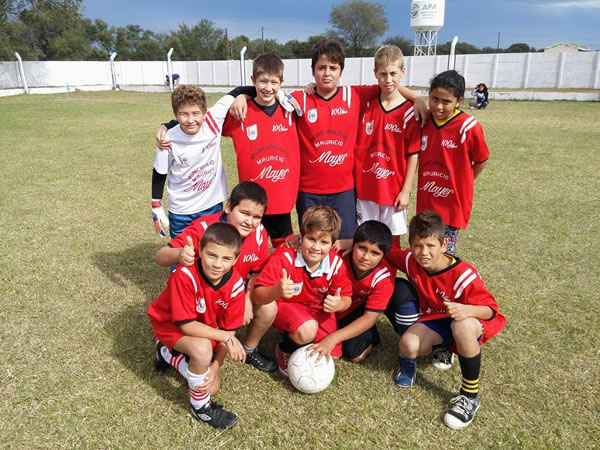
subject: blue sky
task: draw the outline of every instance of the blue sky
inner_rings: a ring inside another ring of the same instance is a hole
[[[260,38],[262,26],[266,37],[276,39],[282,43],[292,39],[305,40],[308,36],[322,33],[330,26],[328,20],[331,7],[340,4],[342,0],[261,0],[257,1],[223,0],[212,1],[190,0],[161,1],[155,0],[82,0],[86,17],[104,19],[109,25],[120,26],[135,24],[156,32],[165,32],[176,29],[179,23],[192,25],[204,18],[212,20],[217,26],[228,29],[230,38],[243,34],[252,39]],[[439,32],[438,42],[447,42],[458,34],[460,40],[482,47],[487,46],[495,47],[500,32],[500,47],[508,47],[511,43],[524,42],[538,49],[559,42],[577,43],[595,50],[600,50],[600,0],[446,0],[445,26]],[[390,26],[385,37],[398,34],[410,40],[414,40],[414,33],[410,28],[410,0],[381,0]]]

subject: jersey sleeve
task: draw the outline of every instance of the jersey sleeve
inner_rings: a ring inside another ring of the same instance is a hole
[[[231,137],[235,129],[238,125],[236,125],[240,123],[235,119],[234,119],[232,115],[228,113],[224,121],[222,131],[222,135],[225,136]]]
[[[414,106],[406,112],[404,119],[404,130],[405,128],[404,140],[405,156],[409,156],[420,152],[421,138],[421,131],[420,127],[418,123],[415,119],[415,115]]]
[[[365,307],[365,311],[379,312],[384,312],[394,291],[395,270],[385,264],[376,268],[373,280],[373,289],[367,300]]]
[[[209,127],[215,134],[219,134],[222,130],[222,128],[231,105],[236,98],[230,95],[225,95],[218,100],[207,112],[204,119],[208,122]]]
[[[170,303],[172,320],[175,325],[180,325],[195,320],[197,316],[196,309],[196,286],[191,273],[188,269],[177,268],[175,272],[169,276],[167,289],[169,294],[169,299]]]
[[[498,313],[498,306],[496,300],[488,290],[480,276],[473,268],[471,273],[456,282],[454,290],[454,301],[457,302],[470,305],[483,306],[487,306],[491,308],[494,316]]]
[[[340,294],[341,296],[352,297],[352,286],[348,272],[348,268],[346,262],[342,258],[338,256],[340,263],[338,268],[336,268],[333,276],[331,286],[330,284],[329,294],[334,295],[339,287],[341,289]]]
[[[385,257],[385,260],[393,267],[407,274],[407,268],[408,258],[411,253],[408,249],[400,249],[392,247]]]
[[[380,89],[378,85],[359,85],[357,86],[352,86],[352,90],[355,91],[360,102],[361,108],[363,108],[369,100],[371,100],[378,96],[380,92]]]
[[[157,171],[156,172],[163,175],[167,174],[169,169],[169,165],[170,151],[166,150],[162,150],[157,147],[155,157],[153,168]]]
[[[218,327],[223,330],[232,331],[242,327],[245,308],[245,288],[244,281],[236,271],[235,274],[236,281],[233,282],[227,308],[224,315],[218,319]]]
[[[188,235],[192,240],[194,246],[196,257],[199,253],[199,244],[203,234],[205,230],[205,224],[203,223],[202,218],[198,218],[189,225],[177,236],[170,241],[168,245],[173,248],[182,248],[186,245]]]
[[[258,244],[258,260],[252,266],[249,272],[260,272],[265,266],[269,258],[268,235],[263,225],[260,225],[260,231],[257,237],[260,241]]]
[[[476,163],[486,162],[489,158],[489,151],[481,125],[477,122],[473,128],[467,132],[468,134],[468,149],[469,155],[471,162]]]
[[[284,267],[284,259],[285,257],[281,251],[275,251],[268,259],[265,264],[256,281],[255,286],[256,287],[262,286],[269,287],[279,284],[282,277],[282,271]]]

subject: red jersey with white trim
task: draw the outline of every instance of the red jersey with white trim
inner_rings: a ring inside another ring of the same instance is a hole
[[[243,239],[239,257],[234,266],[238,273],[245,279],[251,272],[259,272],[264,266],[269,256],[268,235],[263,225],[259,224],[255,231]],[[207,227],[211,224],[219,221],[223,222],[227,222],[227,213],[220,212],[211,215],[203,216],[195,220],[182,231],[182,233],[170,241],[168,245],[173,248],[181,248],[185,246],[187,241],[187,236],[190,236],[194,245],[197,258],[199,254],[199,243]]]
[[[472,208],[474,184],[472,164],[486,161],[489,157],[489,150],[485,140],[482,128],[475,118],[461,111],[461,112],[439,127],[432,116],[421,131],[421,149],[418,173],[418,183],[416,213],[426,210],[431,210],[439,213],[445,224],[458,228],[467,228]]]
[[[149,317],[159,323],[169,323],[179,326],[192,321],[197,321],[214,328],[229,330],[234,330],[242,326],[245,306],[245,288],[243,279],[233,267],[223,278],[219,284],[214,285],[205,278],[202,272],[201,261],[197,260],[195,265],[188,267],[178,266],[168,279],[166,288],[155,301],[151,303],[148,309]]]
[[[277,103],[272,117],[254,101],[249,101],[245,121],[241,123],[228,114],[223,129],[223,135],[232,137],[236,155],[239,181],[254,181],[263,187],[267,193],[269,214],[280,214],[289,213],[294,207],[299,184],[300,170],[300,156],[295,114],[287,112]]]
[[[280,283],[283,273],[283,269],[286,269],[288,275],[294,283],[294,295],[291,299],[282,298],[278,301],[305,304],[319,310],[323,310],[323,303],[328,294],[335,295],[337,289],[341,288],[340,296],[352,296],[352,288],[348,274],[347,268],[341,256],[332,249],[322,262],[318,269],[311,273],[307,267],[300,250],[295,251],[287,247],[283,246],[276,249],[268,260],[264,268],[260,273],[254,287],[263,286],[271,287]]]
[[[292,94],[302,107],[303,115],[297,121],[300,150],[300,191],[319,194],[329,194],[343,192],[354,188],[353,165],[359,115],[366,102],[379,94],[379,86],[343,86],[328,100],[316,94],[308,95],[301,91],[297,91]]]
[[[357,198],[361,200],[368,200],[381,205],[393,206],[395,200],[404,185],[408,156],[420,152],[420,129],[416,120],[412,101],[406,101],[389,111],[385,110],[379,98],[369,100],[361,116],[355,153],[355,178]]]
[[[490,320],[484,320],[485,328],[482,342],[486,341],[503,329],[506,324],[506,318],[499,312],[496,300],[488,290],[476,269],[470,264],[455,257],[455,262],[444,270],[436,273],[430,273],[418,264],[411,251],[407,249],[401,250],[393,247],[386,256],[388,262],[406,274],[407,278],[418,294],[421,318],[420,316],[419,321],[426,321],[449,317],[444,301],[456,302],[464,304],[489,306],[493,310],[494,314]]]
[[[370,311],[380,313],[385,311],[393,292],[396,272],[384,259],[374,268],[359,278],[356,275],[353,266],[351,253],[343,257],[348,268],[348,272],[352,286],[352,302],[350,306],[347,310],[336,313],[336,318],[339,320],[347,315],[365,303],[365,311]]]

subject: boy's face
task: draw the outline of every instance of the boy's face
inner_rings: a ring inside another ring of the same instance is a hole
[[[397,90],[400,84],[400,81],[404,75],[405,71],[404,67],[400,68],[398,60],[394,62],[386,65],[379,65],[375,68],[374,73],[382,93],[388,95]]]
[[[244,238],[251,234],[258,226],[261,222],[265,210],[264,205],[255,202],[249,199],[244,199],[236,206],[231,210],[228,203],[226,208],[227,218],[227,222],[234,226],[239,232],[241,237]]]
[[[210,242],[200,249],[201,264],[204,275],[212,284],[217,284],[222,280],[223,276],[229,272],[235,263],[237,259],[234,248],[217,244],[218,243]]]
[[[462,103],[463,98],[458,98],[450,91],[439,87],[431,90],[429,96],[429,109],[436,120],[440,121],[444,121],[452,117],[456,109],[459,108],[461,101]]]
[[[253,83],[256,88],[257,93],[255,101],[262,106],[269,106],[275,103],[277,95],[283,80],[278,76],[265,73],[262,73],[255,78],[251,77]]]
[[[358,242],[353,245],[352,252],[352,259],[354,267],[357,271],[358,275],[362,275],[376,267],[384,257],[384,254],[377,244],[366,241]]]
[[[310,232],[306,232],[302,237],[301,242],[301,253],[310,270],[315,270],[321,262],[328,254],[333,244],[332,237],[329,233],[318,231],[314,231]]]
[[[204,114],[199,105],[189,104],[184,104],[179,107],[176,116],[177,119],[183,132],[189,135],[195,135],[200,129],[204,119]]]
[[[417,236],[411,239],[410,245],[410,249],[419,265],[429,272],[437,272],[444,268],[445,258],[444,254],[447,248],[447,238],[444,238],[443,243],[440,243],[437,237],[431,236],[423,238]]]
[[[317,88],[317,92],[321,95],[330,93],[336,89],[342,72],[340,64],[332,61],[325,55],[321,55],[314,66],[313,74]]]

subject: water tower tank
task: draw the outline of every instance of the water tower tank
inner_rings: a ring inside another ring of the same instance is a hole
[[[413,0],[411,3],[411,14],[410,27],[416,32],[438,31],[444,26],[445,0]]]

